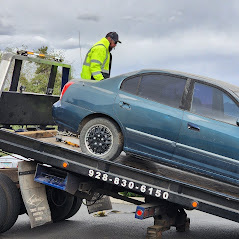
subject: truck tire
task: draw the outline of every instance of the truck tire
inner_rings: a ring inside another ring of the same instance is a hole
[[[70,211],[65,218],[66,219],[68,219],[74,216],[79,210],[82,204],[82,199],[78,197],[74,196],[73,206],[72,207]]]
[[[69,213],[72,208],[74,200],[74,196],[64,191],[54,188],[50,187],[46,187],[47,193],[47,197],[49,205],[51,212],[52,221],[55,222],[62,221],[66,219],[66,217]]]
[[[0,234],[2,231],[2,229],[4,225],[6,219],[7,213],[7,201],[5,193],[2,187],[1,186],[0,184],[0,216],[1,214],[0,219]]]
[[[83,153],[90,155],[99,157],[108,160],[112,161],[119,156],[123,149],[123,137],[122,133],[117,125],[112,121],[106,118],[101,117],[95,118],[87,122],[83,127],[80,132],[80,146]]]
[[[185,223],[182,225],[176,227],[176,231],[179,232],[185,232],[189,231],[190,227],[190,218],[187,218]]]
[[[21,194],[19,190],[20,198],[20,210],[19,215],[23,215],[23,214],[27,213],[27,212],[23,199]]]
[[[4,222],[0,232],[2,233],[8,230],[13,226],[17,219],[20,212],[20,203],[21,205],[20,197],[20,193],[15,184],[10,178],[3,174],[0,174],[0,185],[2,188],[4,190],[7,201],[7,210],[5,220],[5,222]]]

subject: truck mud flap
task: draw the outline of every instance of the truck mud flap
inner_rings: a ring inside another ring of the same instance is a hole
[[[86,204],[89,214],[100,211],[109,210],[113,209],[112,208],[112,204],[109,196],[98,194],[100,193],[95,193],[91,200],[87,200],[86,202],[87,202]]]
[[[20,187],[22,196],[28,215],[30,219],[31,228],[32,228],[46,224],[52,222],[50,209],[49,206],[46,194],[45,185],[35,182],[34,179],[36,167],[36,163],[32,162],[23,161],[18,163],[19,183]]]

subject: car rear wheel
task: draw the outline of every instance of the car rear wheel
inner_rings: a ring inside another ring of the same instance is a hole
[[[80,133],[80,145],[82,152],[91,155],[96,156],[108,160],[112,161],[119,156],[123,148],[123,137],[121,132],[119,128],[115,123],[108,119],[101,117],[90,120],[84,125]]]

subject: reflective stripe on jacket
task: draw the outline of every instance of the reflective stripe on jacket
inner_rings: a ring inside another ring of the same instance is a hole
[[[100,41],[93,45],[86,55],[85,60],[83,64],[81,75],[82,80],[83,79],[91,79],[93,75],[95,80],[100,80],[104,79],[103,73],[105,75],[109,75],[110,59],[109,46],[109,42],[106,38],[102,38]]]

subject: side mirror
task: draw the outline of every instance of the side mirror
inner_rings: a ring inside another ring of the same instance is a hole
[[[239,126],[239,120],[238,118],[236,122],[237,126]]]

